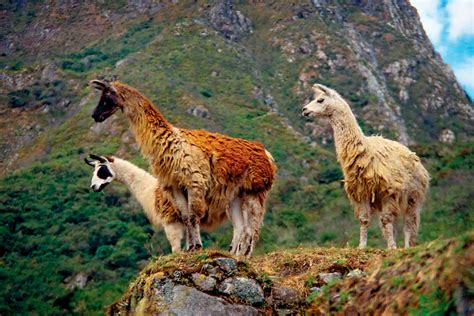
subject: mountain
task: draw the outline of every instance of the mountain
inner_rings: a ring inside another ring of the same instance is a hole
[[[113,75],[147,95],[173,124],[187,128],[199,128],[262,142],[274,156],[279,168],[277,181],[270,194],[265,222],[257,249],[261,253],[300,245],[355,246],[358,239],[358,224],[341,186],[342,173],[336,160],[330,126],[322,120],[308,121],[301,118],[301,107],[311,98],[309,86],[316,82],[331,86],[349,101],[365,134],[380,134],[404,143],[419,154],[432,177],[430,194],[421,218],[420,242],[424,242],[443,237],[451,237],[473,228],[473,105],[449,68],[434,50],[422,27],[415,9],[405,0],[277,2],[272,4],[216,1],[205,4],[186,1],[159,2],[155,0],[88,2],[74,1],[12,1],[0,4],[0,132],[0,214],[3,225],[0,231],[0,277],[2,281],[0,314],[36,312],[40,314],[77,313],[99,313],[124,292],[129,281],[151,257],[171,251],[162,232],[154,232],[137,203],[123,186],[113,183],[101,195],[88,190],[92,170],[81,161],[87,153],[113,154],[147,168],[126,122],[119,112],[103,124],[95,124],[90,115],[100,96],[86,84],[92,78],[109,78]],[[203,235],[205,246],[226,249],[231,239],[230,224]],[[376,221],[369,231],[369,246],[384,247]]]

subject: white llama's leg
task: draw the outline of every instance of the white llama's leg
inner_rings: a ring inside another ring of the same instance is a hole
[[[168,240],[170,242],[172,250],[173,253],[182,251],[181,250],[181,242],[183,238],[184,232],[184,226],[180,223],[171,223],[167,224],[163,224],[164,230]]]
[[[381,227],[384,238],[387,243],[387,247],[390,249],[396,249],[396,244],[394,236],[394,228],[393,226],[396,216],[399,212],[399,207],[397,203],[395,198],[391,197],[384,201],[382,205],[382,212],[380,216]]]
[[[242,214],[242,199],[237,197],[230,204],[228,211],[228,215],[232,223],[233,227],[233,237],[232,242],[230,248],[230,252],[235,255],[237,250],[237,247],[243,231],[244,222]]]
[[[355,210],[356,216],[360,223],[360,231],[359,248],[363,248],[367,247],[368,232],[368,228],[370,224],[371,220],[371,210],[369,202],[363,202],[365,203],[360,203],[355,205]]]
[[[405,215],[404,225],[405,243],[405,248],[407,248],[415,246],[418,234],[420,218],[421,202],[414,200],[409,200],[407,209]]]

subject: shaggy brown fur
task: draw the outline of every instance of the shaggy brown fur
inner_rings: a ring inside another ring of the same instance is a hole
[[[324,86],[316,84],[313,88],[315,95],[315,99],[303,108],[303,114],[307,116],[321,116],[329,119],[334,131],[337,156],[344,174],[344,186],[348,196],[355,209],[355,215],[361,222],[360,242],[359,247],[365,247],[367,242],[367,231],[372,212],[379,213],[384,237],[387,242],[389,248],[396,248],[393,232],[393,222],[400,213],[405,213],[405,247],[415,246],[419,224],[419,213],[427,192],[429,180],[429,175],[417,155],[401,144],[378,136],[368,137],[364,136],[349,106],[337,92]]]
[[[273,159],[261,144],[205,131],[180,129],[172,126],[155,107],[152,102],[133,88],[116,81],[110,83],[94,80],[92,84],[103,92],[98,105],[93,114],[94,119],[99,122],[103,121],[118,109],[122,109],[129,121],[143,155],[149,160],[153,172],[162,186],[164,193],[172,198],[181,215],[187,229],[190,250],[201,248],[199,223],[208,211],[209,218],[219,218],[227,212],[233,223],[241,223],[241,228],[234,227],[234,238],[230,249],[235,255],[251,254],[262,223],[266,196],[272,185],[276,169]]]

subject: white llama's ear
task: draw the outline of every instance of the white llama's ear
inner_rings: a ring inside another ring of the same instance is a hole
[[[315,84],[313,85],[313,89],[315,92],[319,92],[318,91],[323,93],[327,95],[329,95],[331,89],[321,84]]]

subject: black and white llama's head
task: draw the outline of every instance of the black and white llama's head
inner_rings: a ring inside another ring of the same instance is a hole
[[[115,173],[110,163],[113,162],[113,158],[109,157],[100,156],[92,154],[89,154],[90,159],[84,157],[84,161],[90,166],[94,167],[93,175],[91,181],[91,187],[93,191],[98,192],[102,191],[105,187],[115,179]]]

